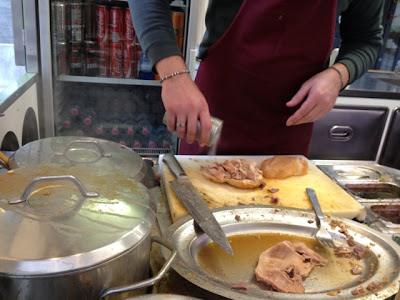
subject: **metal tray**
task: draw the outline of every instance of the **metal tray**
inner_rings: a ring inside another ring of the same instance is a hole
[[[400,171],[395,169],[378,164],[374,162],[364,161],[315,161],[316,165],[326,174],[335,181],[352,196],[366,207],[367,211],[367,216],[366,221],[374,228],[384,233],[400,234],[400,224],[391,220],[385,216],[386,210],[393,210],[396,206],[400,205]],[[374,210],[374,207],[380,207],[380,211]]]
[[[319,165],[317,161],[317,166],[326,174],[335,181],[350,194],[361,203],[386,202],[400,201],[400,171],[370,162],[347,162]]]
[[[399,290],[400,267],[399,246],[385,236],[363,224],[345,219],[331,218],[344,223],[348,231],[356,241],[370,248],[373,254],[370,258],[355,262],[363,267],[364,272],[357,276],[350,274],[350,268],[346,268],[342,263],[332,258],[332,263],[328,263],[328,267],[313,270],[310,275],[303,283],[307,294],[289,294],[269,291],[261,284],[256,282],[253,272],[255,265],[249,266],[243,270],[243,254],[232,244],[233,249],[237,256],[232,258],[217,247],[215,251],[220,251],[227,256],[226,261],[231,271],[219,274],[203,267],[199,261],[199,254],[202,249],[212,242],[205,233],[196,233],[192,218],[188,216],[170,226],[164,235],[167,240],[171,241],[178,250],[178,257],[172,267],[182,276],[202,288],[218,295],[233,299],[249,300],[254,299],[314,299],[333,299],[326,293],[340,289],[338,296],[342,299],[385,299],[393,295]],[[312,239],[316,231],[315,214],[310,211],[294,209],[283,209],[270,206],[237,206],[239,207],[221,208],[212,211],[230,240],[239,235],[282,234],[283,238],[287,235],[301,239],[307,238]],[[350,291],[361,285],[365,287],[372,282],[382,282],[385,275],[389,281],[375,294],[371,293],[353,296]],[[345,239],[337,227],[328,229],[340,245]],[[241,281],[249,283],[249,290],[232,290],[231,286]],[[260,253],[254,253],[250,248],[244,255],[257,259]],[[326,257],[332,250],[320,246],[320,254]]]

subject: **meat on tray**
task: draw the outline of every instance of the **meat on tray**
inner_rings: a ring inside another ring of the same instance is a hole
[[[287,241],[283,241],[261,253],[258,264],[255,270],[255,274],[258,281],[263,282],[277,291],[287,293],[306,293],[302,284],[303,279],[307,277],[315,266],[326,266],[328,260],[324,258],[314,251],[308,248],[305,244],[300,242],[294,243]]]

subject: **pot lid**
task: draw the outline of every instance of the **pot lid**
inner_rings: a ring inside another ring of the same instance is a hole
[[[10,161],[10,167],[14,169],[24,167],[49,163],[53,163],[75,165],[86,165],[86,167],[98,166],[113,167],[132,176],[137,180],[142,180],[145,174],[145,170],[146,166],[140,155],[132,150],[117,143],[107,140],[88,137],[63,136],[53,137],[40,139],[26,144],[17,150],[15,154]]]
[[[16,276],[38,275],[60,273],[90,267],[106,261],[134,247],[150,234],[155,220],[155,202],[147,188],[139,182],[123,173],[104,167],[86,168],[80,165],[74,166],[55,164],[45,164],[45,165],[26,167],[0,174],[0,266],[0,273]],[[83,189],[88,192],[87,196],[82,195]],[[24,193],[29,196],[24,199]]]

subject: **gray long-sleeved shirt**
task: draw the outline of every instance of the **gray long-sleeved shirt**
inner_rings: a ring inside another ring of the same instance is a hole
[[[350,74],[349,84],[353,82],[361,76],[375,62],[379,48],[382,43],[382,28],[381,23],[384,0],[338,0],[336,13],[337,19],[337,27],[340,31],[341,41],[340,50],[336,61],[345,64]],[[132,15],[134,26],[142,48],[149,58],[153,66],[162,59],[174,55],[182,55],[176,42],[171,17],[170,0],[128,0]],[[233,20],[244,0],[210,0],[205,20],[206,32],[199,48],[199,59],[204,58],[207,54],[208,49],[221,37]],[[341,19],[339,26],[339,16]]]

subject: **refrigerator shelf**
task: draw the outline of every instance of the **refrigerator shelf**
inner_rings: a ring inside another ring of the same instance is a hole
[[[161,83],[157,80],[145,80],[135,79],[115,78],[95,77],[81,76],[61,75],[56,78],[60,81],[69,82],[73,82],[96,83],[113,84],[126,85],[131,85],[152,86],[161,86]]]

